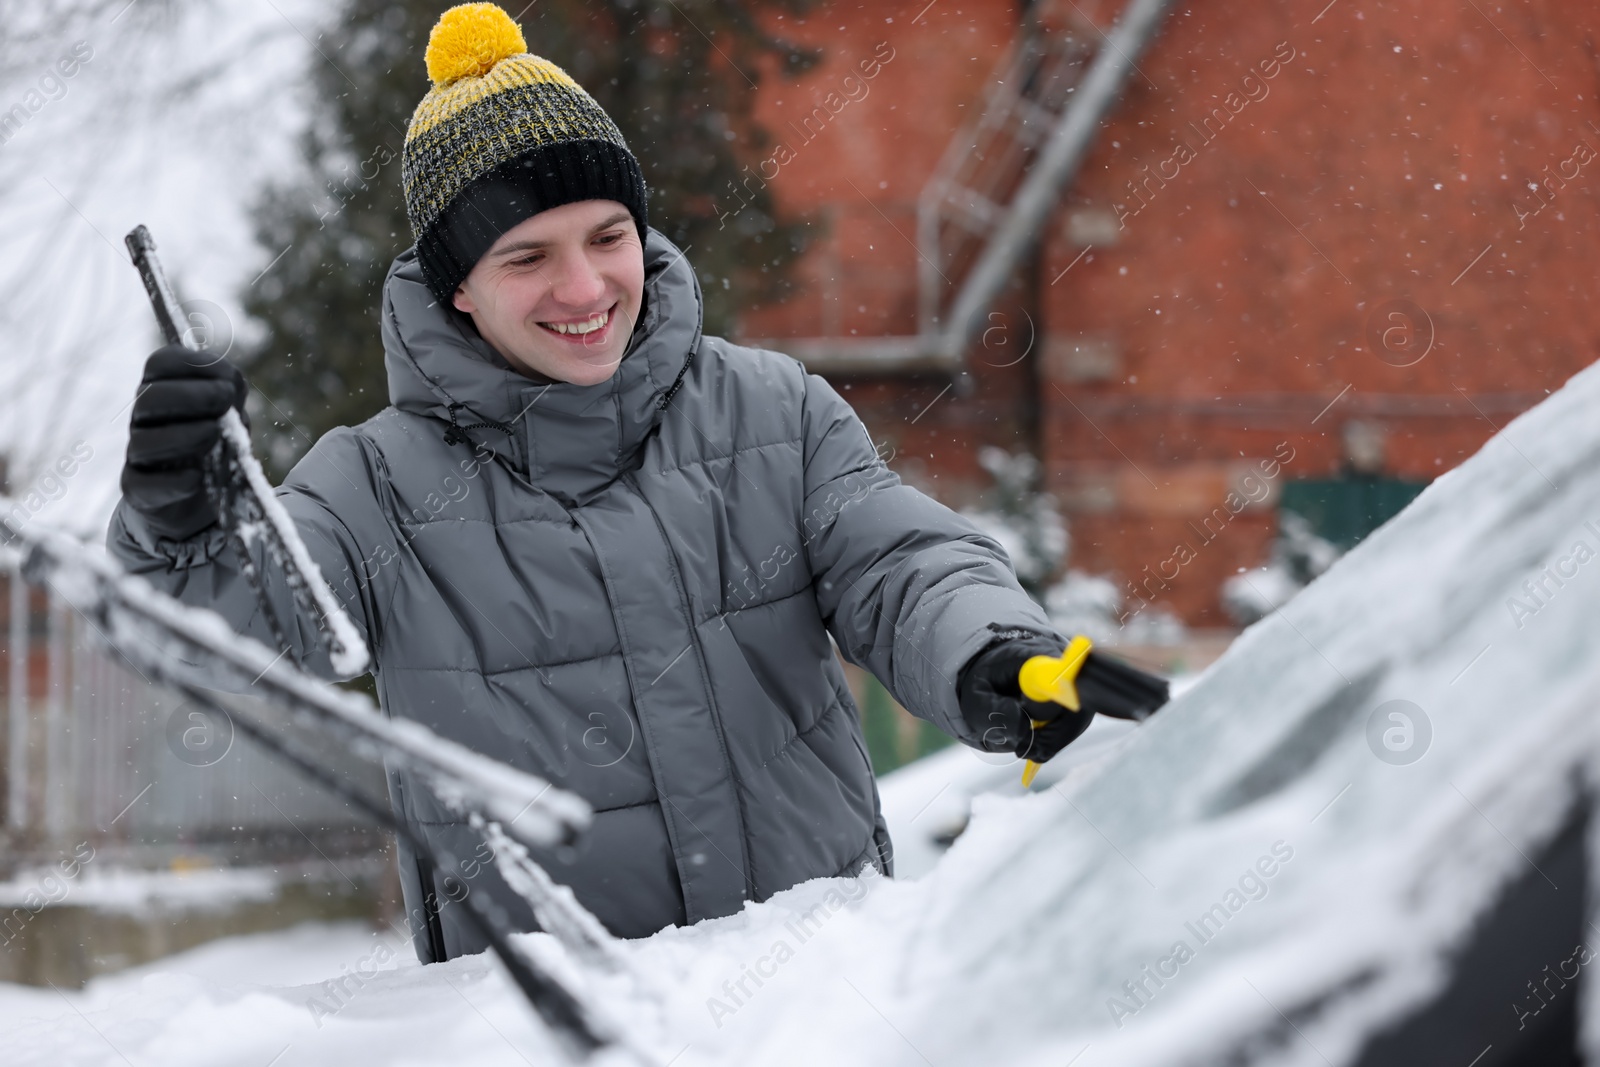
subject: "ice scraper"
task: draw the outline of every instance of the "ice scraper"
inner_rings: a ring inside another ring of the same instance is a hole
[[[1081,712],[1085,695],[1095,713],[1142,721],[1168,700],[1167,682],[1105,655],[1092,655],[1093,643],[1090,638],[1079,635],[1073,638],[1060,656],[1034,656],[1025,661],[1018,673],[1019,688],[1028,699],[1040,702],[1055,702],[1075,713]],[[1026,789],[1031,784],[1041,764],[1027,760],[1021,782]],[[1047,725],[1047,720],[1034,719],[1031,724],[1037,729]]]

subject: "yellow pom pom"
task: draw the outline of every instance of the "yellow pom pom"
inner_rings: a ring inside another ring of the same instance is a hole
[[[485,75],[502,59],[527,52],[526,43],[519,27],[505,11],[494,3],[469,3],[453,7],[443,13],[431,31],[425,58],[429,76],[434,86],[442,86],[466,77]]]

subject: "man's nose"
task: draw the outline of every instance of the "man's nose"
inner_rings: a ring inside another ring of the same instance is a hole
[[[562,258],[558,276],[552,286],[551,295],[560,304],[579,310],[591,310],[593,306],[605,293],[605,281],[584,253]]]

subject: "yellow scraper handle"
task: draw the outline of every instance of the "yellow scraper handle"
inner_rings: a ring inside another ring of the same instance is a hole
[[[1025,662],[1019,672],[1019,687],[1028,699],[1040,702],[1056,702],[1077,713],[1081,708],[1075,680],[1092,647],[1092,640],[1080,634],[1074,637],[1060,657],[1034,656]],[[1036,761],[1027,760],[1023,772],[1022,783],[1025,789],[1030,786],[1040,766]],[[1031,720],[1035,729],[1045,726],[1048,720]]]

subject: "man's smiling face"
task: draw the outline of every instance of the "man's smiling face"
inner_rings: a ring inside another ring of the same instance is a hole
[[[619,366],[642,306],[644,275],[642,238],[628,209],[616,200],[587,200],[559,206],[530,217],[502,235],[476,265],[452,297],[455,308],[471,316],[482,337],[516,368],[585,387],[607,381]]]

